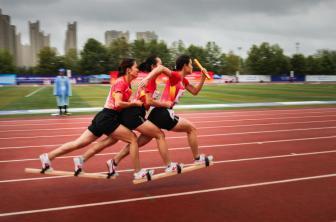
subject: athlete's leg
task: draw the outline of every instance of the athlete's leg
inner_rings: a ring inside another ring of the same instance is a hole
[[[178,122],[177,125],[170,131],[179,132],[186,132],[187,134],[189,146],[191,147],[192,153],[194,158],[198,158],[199,157],[198,146],[197,132],[196,128],[193,123],[192,123],[188,120],[180,117]]]

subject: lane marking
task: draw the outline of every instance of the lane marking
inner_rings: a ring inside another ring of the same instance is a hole
[[[108,201],[100,202],[89,203],[85,204],[71,205],[61,207],[45,208],[32,210],[22,211],[18,211],[3,213],[0,214],[0,217],[14,216],[17,215],[33,214],[45,212],[49,212],[66,210],[73,209],[92,207],[125,203],[149,200],[166,198],[184,196],[191,196],[191,195],[207,193],[223,191],[240,189],[256,187],[273,185],[278,184],[282,184],[298,182],[315,180],[327,178],[331,178],[336,177],[336,174],[325,174],[321,175],[306,177],[302,177],[271,181],[265,182],[246,184],[232,186],[222,187],[218,187],[209,189],[195,190],[186,192],[172,193],[160,195],[156,195],[143,197],[124,199]]]
[[[323,123],[336,122],[336,120],[322,120],[318,121],[309,121],[289,122],[282,122],[258,124],[246,124],[230,125],[211,127],[197,127],[197,129],[217,128],[228,128],[241,127],[260,126],[279,125],[301,124],[314,123]],[[73,128],[54,128],[42,129],[44,128],[36,129],[29,129],[29,132],[36,131],[45,131],[70,130],[74,130],[85,129],[88,127],[75,127]],[[8,130],[0,131],[0,133],[19,132],[26,132],[27,130],[28,129],[25,129],[21,130]]]
[[[336,150],[328,150],[326,151],[310,152],[300,153],[296,153],[296,155],[289,154],[283,155],[267,156],[257,157],[247,158],[237,159],[227,160],[215,161],[213,162],[217,164],[235,162],[242,162],[260,160],[276,159],[281,158],[301,157],[302,156],[321,155],[331,153],[336,153]],[[3,183],[10,183],[17,182],[32,181],[46,179],[55,179],[69,177],[73,177],[71,176],[49,176],[45,177],[38,177],[32,178],[16,179],[4,180],[0,180],[0,184]],[[126,169],[122,170],[118,170],[118,173],[122,173],[133,172],[133,169]],[[153,167],[148,167],[146,168],[157,169],[162,169],[166,167],[160,166],[155,166]],[[188,166],[192,164],[184,164]],[[97,172],[100,173],[105,173],[103,172]]]
[[[275,130],[257,131],[237,132],[232,133],[216,134],[209,134],[197,135],[197,137],[211,137],[218,136],[237,135],[251,134],[266,133],[282,132],[295,131],[307,131],[312,130],[331,129],[335,129],[336,127],[336,126],[333,126],[329,127],[325,127],[307,128],[287,129],[279,130]],[[4,140],[21,139],[29,139],[46,138],[65,137],[78,136],[82,134],[65,134],[63,135],[49,135],[39,136],[19,137],[4,137],[0,138],[0,140]],[[174,137],[167,137],[167,139],[175,139],[184,138],[187,136],[178,136]]]
[[[45,86],[42,87],[37,89],[25,96],[25,98],[27,98],[35,94],[45,88],[47,87]]]

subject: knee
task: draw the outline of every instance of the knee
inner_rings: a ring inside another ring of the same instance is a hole
[[[131,144],[137,143],[137,138],[136,134],[132,132],[129,137],[129,141],[127,141]]]
[[[188,133],[192,134],[196,134],[197,132],[196,127],[192,124],[190,124],[188,131]]]
[[[161,130],[159,131],[155,134],[155,139],[162,140],[160,139],[165,139],[165,135]]]

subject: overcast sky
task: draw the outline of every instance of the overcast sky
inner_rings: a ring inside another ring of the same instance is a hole
[[[140,31],[155,31],[160,39],[170,44],[174,41],[181,39],[188,45],[193,44],[204,46],[207,41],[215,41],[221,48],[223,52],[233,51],[244,56],[251,46],[266,41],[273,44],[278,43],[284,50],[286,55],[292,55],[296,50],[296,42],[300,43],[299,51],[307,55],[315,53],[319,49],[329,49],[336,50],[336,0],[187,0],[62,0],[0,0],[1,13],[11,15],[11,23],[17,27],[17,32],[21,33],[23,43],[29,43],[28,21],[40,21],[41,30],[51,35],[51,45],[58,48],[59,52],[63,53],[66,27],[68,22],[77,21],[78,37],[78,47],[82,48],[86,40],[92,37],[104,43],[104,33],[108,30],[130,31],[131,42],[135,39],[135,32]],[[238,47],[242,48],[240,53]]]

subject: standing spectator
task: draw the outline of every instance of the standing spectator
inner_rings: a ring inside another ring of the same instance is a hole
[[[69,105],[69,96],[72,96],[72,93],[70,81],[68,77],[66,76],[65,75],[65,69],[61,68],[57,71],[59,71],[59,75],[56,78],[54,84],[54,95],[56,96],[57,104],[57,105],[59,109],[59,115],[69,115],[68,111],[67,113],[67,108]],[[62,107],[64,110],[64,112],[62,112]]]

